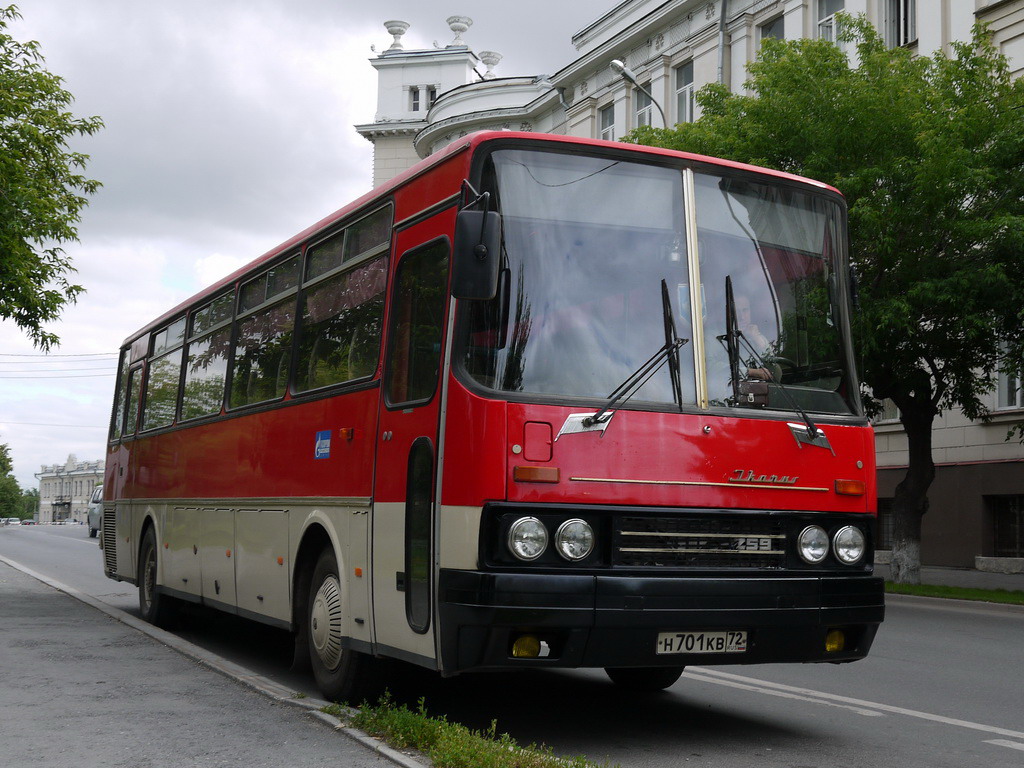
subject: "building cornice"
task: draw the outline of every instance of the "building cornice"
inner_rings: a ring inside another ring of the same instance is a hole
[[[674,21],[689,19],[693,25],[689,37],[690,41],[700,37],[703,32],[708,31],[712,34],[717,33],[719,1],[698,3],[685,7],[677,2],[668,2],[626,27],[610,39],[556,72],[550,79],[556,86],[566,86],[608,64],[612,59],[633,48],[659,28],[671,27]],[[657,51],[652,59],[659,58],[665,51]],[[715,12],[709,17],[706,11],[709,7]]]
[[[429,124],[418,133],[414,140],[414,146],[418,154],[422,157],[428,156],[434,143],[443,138],[445,134],[459,134],[449,136],[450,141],[480,130],[492,129],[499,130],[505,129],[532,132],[534,129],[532,124],[542,113],[560,100],[560,94],[556,89],[550,88],[526,104],[519,106],[502,107],[456,115]],[[518,121],[519,125],[511,125]]]
[[[412,138],[427,125],[426,121],[418,120],[416,121],[394,121],[355,125],[355,129],[358,133],[371,142],[378,138],[406,136]]]

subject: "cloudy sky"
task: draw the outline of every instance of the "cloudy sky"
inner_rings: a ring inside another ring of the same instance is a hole
[[[53,327],[63,344],[43,358],[12,323],[0,323],[0,442],[10,445],[17,479],[23,487],[35,487],[41,464],[63,463],[72,452],[80,459],[102,459],[118,348],[129,334],[184,299],[368,190],[371,178],[372,148],[351,126],[372,121],[376,104],[376,78],[368,59],[392,43],[381,22],[398,18],[412,24],[404,39],[406,49],[448,44],[453,37],[444,20],[451,15],[469,15],[475,22],[463,39],[475,50],[496,50],[505,57],[495,72],[500,76],[553,73],[573,60],[572,34],[618,4],[618,0],[488,2],[293,0],[19,0],[23,18],[7,30],[18,40],[39,40],[48,70],[65,78],[65,86],[75,97],[75,115],[103,117],[107,128],[74,146],[92,157],[86,173],[104,184],[87,209],[79,228],[81,243],[67,248],[87,292]]]

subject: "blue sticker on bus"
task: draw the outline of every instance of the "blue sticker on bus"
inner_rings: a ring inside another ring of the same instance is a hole
[[[316,433],[315,450],[315,459],[324,459],[330,457],[331,437],[330,429],[325,431],[320,431]]]

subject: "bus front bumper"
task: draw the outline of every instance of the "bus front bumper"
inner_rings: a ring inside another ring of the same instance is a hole
[[[837,575],[774,577],[650,577],[492,573],[443,569],[440,574],[438,611],[442,669],[447,675],[470,670],[539,667],[644,667],[781,662],[848,662],[866,657],[884,613],[883,579],[867,575],[845,576]],[[746,650],[738,653],[658,654],[659,632],[713,632],[746,631]],[[513,642],[527,634],[542,642],[542,655],[531,658],[513,657]],[[842,650],[826,650],[826,634],[839,629],[845,638]]]

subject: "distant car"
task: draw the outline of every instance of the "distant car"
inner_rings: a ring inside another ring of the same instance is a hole
[[[103,486],[99,485],[95,487],[88,506],[87,517],[89,531],[89,535],[92,539],[96,537],[100,529],[102,521],[102,496]]]
[[[9,525],[21,525],[21,519],[16,517],[10,517],[5,521]]]

